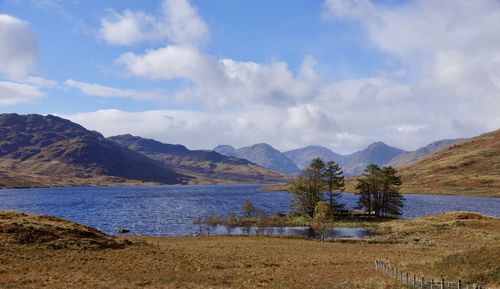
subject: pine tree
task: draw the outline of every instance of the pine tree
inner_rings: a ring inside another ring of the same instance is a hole
[[[338,191],[344,191],[345,187],[344,182],[344,177],[343,172],[340,166],[333,161],[329,161],[326,165],[324,175],[325,181],[327,185],[329,196],[330,206],[332,210],[332,213],[336,211],[344,209],[346,203],[340,203],[341,193]]]
[[[293,206],[295,210],[305,216],[312,217],[314,216],[314,210],[316,205],[321,199],[321,195],[324,188],[324,184],[323,179],[325,164],[320,158],[316,158],[311,162],[310,166],[303,171],[291,187],[291,192],[294,196],[293,202]]]
[[[379,182],[380,174],[380,168],[375,164],[369,164],[365,169],[363,175],[359,177],[357,186],[356,187],[360,196],[358,200],[358,208],[365,209],[368,213],[369,217],[374,210],[376,216],[378,211],[379,203],[379,190],[380,180]]]
[[[401,214],[401,209],[404,205],[404,197],[400,194],[399,189],[401,182],[400,177],[396,175],[397,171],[392,167],[387,167],[381,168],[374,164],[369,164],[365,170],[364,174],[358,179],[358,183],[356,187],[360,196],[358,202],[358,207],[366,210],[370,216],[373,211],[376,217],[396,216]]]
[[[382,189],[383,192],[382,213],[383,216],[397,216],[401,215],[401,209],[404,205],[404,198],[401,194],[399,190],[402,183],[400,177],[396,175],[398,173],[393,167],[389,166],[382,169],[382,174],[384,178]]]

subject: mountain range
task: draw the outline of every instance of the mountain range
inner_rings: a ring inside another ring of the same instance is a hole
[[[265,167],[287,173],[296,174],[309,165],[312,159],[319,157],[326,161],[332,160],[341,165],[346,176],[350,176],[360,174],[368,164],[373,163],[381,165],[385,164],[397,156],[407,152],[397,148],[391,147],[381,142],[377,142],[370,145],[365,149],[348,155],[341,155],[333,152],[327,148],[315,145],[284,152],[281,152],[267,144],[258,144],[237,149],[228,145],[223,145],[217,146],[214,150],[222,154],[229,156],[234,156],[239,158],[243,158]]]
[[[229,145],[220,145],[214,148],[214,151],[224,155],[246,159],[264,167],[286,173],[298,173],[300,170],[295,163],[278,150],[267,144],[263,143],[259,143],[254,145],[237,149]]]
[[[267,183],[278,182],[291,178],[288,176],[271,170],[255,164],[245,159],[226,156],[213,151],[203,150],[190,150],[182,145],[166,144],[152,139],[142,138],[128,134],[110,137],[109,140],[119,145],[139,153],[151,159],[161,162],[165,167],[174,169],[180,173],[192,177],[191,183],[198,183],[209,184],[235,182],[244,183]]]
[[[129,135],[122,135],[106,138],[98,132],[87,130],[82,126],[60,117],[35,115],[0,114],[0,187],[86,186],[90,185],[189,184],[256,183],[280,183],[293,181],[293,176],[282,172],[297,173],[315,157],[337,161],[344,169],[347,176],[360,174],[368,163],[397,166],[403,181],[402,192],[409,193],[474,194],[498,196],[500,189],[500,130],[469,139],[442,140],[410,152],[389,146],[381,142],[375,142],[363,150],[347,155],[337,154],[326,148],[318,146],[310,146],[282,153],[266,144],[262,144],[236,149],[230,146],[217,146],[216,151],[206,150],[190,150],[183,145],[163,143],[155,140]],[[355,182],[355,177],[347,180],[347,191]]]
[[[345,176],[353,176],[361,174],[368,164],[374,163],[380,166],[390,165],[397,167],[403,167],[413,163],[423,158],[448,146],[466,140],[464,139],[451,139],[434,142],[419,149],[410,152],[394,147],[388,145],[382,142],[374,142],[364,149],[347,155],[343,155],[336,153],[325,147],[317,145],[310,145],[302,148],[281,152],[267,144],[258,144],[238,149],[228,145],[219,145],[214,150],[222,154],[246,159],[265,167],[287,173],[296,174],[309,165],[313,159],[318,157],[326,161],[333,161],[339,164],[343,169]]]
[[[158,157],[154,158],[144,153],[144,146],[137,150],[139,141],[134,145],[123,144],[127,138],[123,137],[107,139],[97,132],[88,130],[81,126],[68,120],[55,116],[0,114],[0,187],[97,185],[121,183],[137,184],[144,183],[169,184],[204,183],[229,182],[249,182],[253,183],[276,182],[286,180],[287,176],[256,165],[242,159],[233,159],[211,152],[189,151],[185,147],[158,143],[154,143],[150,150],[161,147],[163,154],[170,149],[170,156],[178,156],[180,168]],[[209,166],[205,174],[197,174],[196,167]],[[193,163],[190,171],[188,162]],[[216,178],[211,178],[213,173]]]

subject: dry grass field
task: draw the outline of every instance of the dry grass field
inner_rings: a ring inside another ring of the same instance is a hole
[[[391,221],[372,226],[377,234],[363,241],[339,242],[320,242],[316,240],[271,237],[213,236],[172,238],[164,237],[127,237],[111,238],[90,228],[51,218],[11,213],[0,214],[0,288],[302,288],[378,288],[382,289],[399,288],[395,281],[372,269],[374,260],[380,259],[415,273],[438,277],[442,274],[451,280],[460,278],[468,282],[477,280],[492,287],[500,285],[500,219],[483,217],[475,214],[454,213],[411,220]],[[133,243],[124,242],[125,238]]]

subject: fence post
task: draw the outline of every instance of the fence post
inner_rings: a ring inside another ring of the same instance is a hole
[[[457,289],[462,289],[461,282],[461,280],[458,280],[457,287]]]
[[[432,279],[431,278],[430,289],[434,289],[434,280]]]
[[[416,275],[413,275],[413,284],[411,285],[415,286],[416,284]]]
[[[409,273],[406,273],[406,283],[408,286],[409,282]]]
[[[400,283],[402,284],[404,283],[403,279],[404,281],[403,276],[404,275],[403,271],[400,271]]]
[[[421,278],[420,288],[423,289],[425,285],[425,280],[423,276]]]
[[[440,289],[445,289],[445,284],[444,286],[445,283],[444,278],[441,278],[441,280]]]

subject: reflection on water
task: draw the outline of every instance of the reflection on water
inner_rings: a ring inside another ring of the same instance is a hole
[[[215,226],[209,233],[213,235],[222,235],[226,234],[237,235],[259,235],[282,236],[316,237],[318,237],[310,227],[265,227],[261,228],[251,227],[238,227],[232,228],[228,231],[225,226]],[[339,227],[326,234],[326,238],[362,238],[369,235],[369,231],[363,228],[345,228]],[[202,234],[207,234],[205,229]]]
[[[211,186],[159,186],[137,187],[88,187],[0,190],[0,209],[5,209],[59,216],[80,223],[95,227],[107,233],[113,233],[120,227],[129,229],[132,234],[143,235],[168,235],[172,236],[197,234],[198,228],[192,223],[194,219],[208,213],[224,216],[232,212],[240,214],[242,201],[249,198],[254,205],[268,214],[288,211],[292,197],[286,192],[264,192],[259,190],[260,185],[213,185]],[[455,196],[405,195],[406,201],[402,217],[413,217],[449,211],[463,210],[474,211],[489,215],[500,216],[500,198],[490,198]],[[350,208],[355,207],[358,195],[344,193],[341,200]],[[354,235],[356,232],[340,229],[332,234]],[[289,228],[290,232],[298,230],[297,234],[308,234],[299,228]]]

